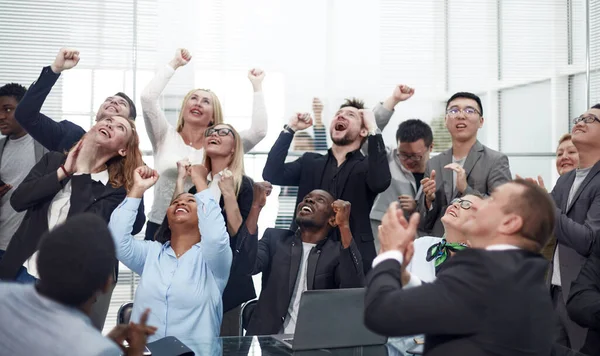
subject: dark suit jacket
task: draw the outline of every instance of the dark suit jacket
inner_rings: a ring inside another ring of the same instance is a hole
[[[38,80],[32,84],[15,110],[15,119],[34,139],[50,151],[63,152],[69,151],[85,134],[85,130],[79,126],[69,121],[65,120],[58,122],[45,115],[40,112],[42,106],[44,102],[60,75],[53,72],[49,66],[43,68]],[[143,227],[145,222],[144,206],[143,201],[140,205],[132,233],[134,235],[140,232]]]
[[[555,321],[551,299],[543,280],[548,263],[540,255],[521,250],[493,251],[469,249],[459,252],[442,266],[435,282],[414,288],[402,289],[399,263],[394,260],[385,260],[374,268],[367,277],[367,288],[365,300],[365,325],[377,333],[392,337],[425,333],[425,354],[430,355],[504,355],[510,356],[527,355],[550,356],[553,341]]]
[[[126,198],[126,191],[124,187],[116,188],[92,180],[89,174],[72,176],[59,182],[56,171],[66,159],[66,154],[55,152],[49,152],[35,165],[22,183],[15,191],[11,198],[11,204],[17,212],[27,211],[23,220],[10,242],[4,255],[0,262],[0,279],[14,279],[21,265],[37,250],[41,236],[48,231],[48,210],[53,198],[70,179],[72,187],[68,217],[84,212],[91,212],[100,216],[108,223],[113,210]]]
[[[592,355],[600,353],[600,243],[596,242],[592,253],[583,266],[577,278],[571,285],[570,293],[567,304],[567,309],[571,319],[583,327],[589,328],[583,348],[579,351],[586,354]]]
[[[248,335],[266,335],[279,333],[282,328],[294,290],[303,253],[303,247],[299,232],[295,233],[289,230],[268,228],[264,233],[262,239],[258,240],[257,234],[250,235],[245,226],[241,228],[248,244],[252,244],[254,254],[249,255],[251,259],[243,262],[252,264],[254,274],[262,273],[262,291],[255,309],[250,320],[247,330]],[[344,249],[339,241],[327,237],[316,245],[310,252],[307,265],[307,290],[347,288],[356,288],[364,286],[364,276],[360,252],[353,240],[349,248]]]
[[[252,243],[249,244],[244,240],[248,234],[240,234],[241,226],[236,236],[230,236],[230,244],[233,254],[233,259],[229,279],[227,284],[223,293],[223,311],[224,313],[240,305],[245,302],[256,298],[256,294],[252,278],[252,270],[246,267],[247,265],[239,260],[247,260],[246,255],[256,252],[250,251],[252,248]],[[247,217],[251,209],[253,198],[253,180],[247,176],[243,176],[242,183],[238,194],[237,201],[242,219],[242,226],[244,226]],[[227,215],[224,209],[224,200],[222,196],[220,202],[223,218],[227,223]],[[197,189],[193,186],[189,192],[195,194]]]
[[[463,166],[467,175],[467,188],[463,195],[454,190],[453,177],[453,171],[444,167],[452,162],[452,148],[430,159],[426,165],[425,177],[430,177],[432,169],[436,171],[436,196],[430,211],[425,207],[425,196],[421,195],[418,201],[418,210],[421,215],[420,229],[432,236],[442,237],[444,233],[444,227],[440,220],[449,204],[454,198],[478,192],[483,195],[489,195],[495,187],[512,179],[507,156],[489,148],[476,141],[466,158]]]
[[[357,151],[358,158],[347,162],[348,166],[343,169],[344,175],[339,177],[337,190],[339,194],[334,198],[349,201],[352,205],[350,216],[350,227],[363,259],[364,270],[368,271],[376,254],[373,240],[374,240],[370,224],[369,215],[377,194],[386,190],[390,183],[391,176],[387,159],[386,150],[381,134],[368,137],[368,157]],[[314,189],[328,189],[321,186],[321,182],[328,156],[310,152],[306,153],[294,162],[284,163],[294,135],[282,132],[270,151],[263,172],[263,179],[277,185],[299,187],[296,203],[296,207],[305,196]],[[291,229],[295,230],[296,226],[293,222]]]

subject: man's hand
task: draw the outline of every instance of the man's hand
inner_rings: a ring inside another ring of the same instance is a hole
[[[401,281],[403,286],[404,286],[409,283],[411,276],[410,272],[406,271],[407,267],[410,263],[414,255],[414,242],[411,242],[407,247],[405,252],[404,254],[403,263],[401,267]]]
[[[235,197],[235,191],[234,180],[232,175],[227,175],[223,174],[220,179],[218,183],[219,188],[223,197]]]
[[[311,116],[307,113],[296,113],[295,115],[291,117],[288,123],[289,127],[296,132],[306,129],[312,126],[313,125],[313,121]]]
[[[177,49],[173,58],[170,62],[170,66],[174,69],[178,69],[180,67],[187,65],[192,58],[191,54],[188,50],[183,48],[178,48],[180,49]]]
[[[155,327],[147,326],[147,321],[149,317],[150,309],[146,309],[140,318],[140,322],[138,324],[130,322],[128,329],[127,342],[128,340],[129,346],[126,352],[126,356],[139,355],[143,355],[147,341],[147,336],[155,333],[157,329]]]
[[[78,50],[67,48],[61,48],[58,53],[54,61],[51,65],[51,69],[54,73],[59,74],[64,70],[70,69],[76,66],[80,59]]]
[[[271,194],[272,190],[272,186],[270,182],[257,182],[253,184],[253,204],[252,202],[253,207],[261,209],[266,205],[267,197]]]
[[[129,191],[128,197],[141,198],[146,190],[153,186],[157,182],[159,175],[157,171],[149,167],[144,165],[139,167],[135,169],[133,177],[134,178],[134,182],[130,192]]]
[[[340,228],[349,228],[349,221],[351,209],[351,204],[350,202],[338,199],[332,203],[332,208],[335,214],[335,224]]]
[[[409,243],[413,241],[415,237],[419,221],[419,214],[415,213],[411,215],[409,222],[404,218],[404,214],[402,210],[398,208],[398,203],[392,202],[383,217],[381,225],[379,227],[379,239],[381,247],[380,253],[393,250],[397,250],[404,254]]]
[[[254,68],[248,71],[248,78],[250,81],[253,87],[254,92],[258,92],[262,91],[262,83],[266,74],[265,73],[264,71],[258,68]]]
[[[401,195],[397,198],[399,199],[401,209],[407,213],[411,214],[411,213],[415,212],[417,205],[417,204],[414,198],[408,195]]]
[[[430,176],[430,177],[422,179],[421,181],[421,185],[423,188],[423,193],[425,196],[426,204],[427,208],[430,208],[431,204],[435,199],[436,186],[436,182],[435,180],[436,174],[435,170],[432,170]]]
[[[6,185],[0,186],[0,199],[11,189],[13,188],[12,185],[8,184],[4,184]]]
[[[450,169],[456,172],[456,188],[458,192],[462,194],[466,191],[467,187],[467,181],[466,172],[462,166],[456,163],[450,163],[443,168],[448,169]]]
[[[360,109],[359,114],[362,120],[364,126],[366,127],[370,134],[374,134],[375,133],[377,128],[376,121],[373,111],[364,109]]]
[[[392,96],[397,103],[407,100],[413,96],[415,91],[414,90],[414,89],[406,85],[402,84],[395,86]]]
[[[527,177],[529,178],[524,178],[517,174],[516,177],[516,179],[521,179],[529,182],[535,184],[544,189],[546,189],[544,181],[541,175],[538,175],[537,177],[537,181],[535,178]]]

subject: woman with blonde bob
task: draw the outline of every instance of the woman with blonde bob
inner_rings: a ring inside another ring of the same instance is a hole
[[[223,114],[220,102],[216,94],[208,89],[196,89],[189,91],[183,100],[177,124],[174,128],[169,124],[159,102],[160,96],[170,79],[178,68],[187,64],[191,59],[191,53],[184,49],[178,49],[174,57],[167,65],[157,72],[155,76],[143,91],[141,98],[144,120],[153,150],[155,167],[160,177],[155,186],[153,204],[149,214],[146,229],[146,240],[152,240],[163,219],[174,192],[177,176],[176,162],[186,159],[192,164],[202,164],[204,156],[205,131],[209,127],[223,122]],[[248,76],[254,88],[254,102],[251,127],[240,134],[241,138],[239,142],[245,152],[249,151],[267,135],[267,117],[262,88],[264,73],[260,70],[254,69],[249,72]],[[191,187],[191,183],[185,183],[185,191]]]
[[[90,212],[98,215],[108,223],[113,210],[122,202],[133,185],[134,170],[141,164],[141,153],[139,149],[139,138],[133,121],[119,116],[113,116],[97,122],[68,153],[49,152],[32,168],[28,175],[11,197],[11,204],[16,211],[27,211],[21,224],[13,236],[3,257],[0,261],[0,279],[13,279],[23,282],[33,282],[38,276],[36,260],[37,248],[42,235],[79,213]],[[102,330],[112,292],[112,287],[109,293],[99,296],[92,313],[92,320],[95,326]]]
[[[250,271],[240,270],[238,260],[247,257],[248,253],[243,240],[238,240],[238,232],[250,211],[253,198],[253,181],[244,174],[244,154],[240,135],[230,124],[218,124],[208,128],[205,132],[204,153],[204,165],[208,171],[208,188],[220,206],[230,239],[230,245],[233,255],[233,260],[229,280],[223,294],[223,309],[224,315],[221,330],[221,336],[234,336],[239,334],[239,309],[242,303],[254,299],[256,295]],[[190,161],[178,161],[178,167],[179,173],[174,198],[185,191],[184,183],[191,169]],[[195,194],[195,186],[188,192]]]

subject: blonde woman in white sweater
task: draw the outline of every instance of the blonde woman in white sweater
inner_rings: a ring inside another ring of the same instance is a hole
[[[141,98],[144,121],[152,146],[154,158],[154,165],[160,177],[155,186],[153,204],[149,214],[146,229],[146,240],[152,240],[156,231],[164,219],[165,213],[174,193],[177,176],[177,162],[186,158],[192,164],[203,164],[205,131],[210,126],[223,122],[223,114],[220,102],[216,94],[208,89],[194,89],[187,93],[182,104],[176,128],[169,124],[159,103],[160,95],[177,69],[189,63],[192,57],[189,51],[185,49],[178,49],[173,59],[165,66],[157,72],[155,76],[143,91]],[[244,152],[248,152],[266,136],[267,130],[267,116],[262,87],[262,82],[265,75],[263,71],[258,69],[251,69],[248,74],[254,90],[254,96],[251,128],[240,133],[242,141]],[[192,185],[184,187],[186,192]]]

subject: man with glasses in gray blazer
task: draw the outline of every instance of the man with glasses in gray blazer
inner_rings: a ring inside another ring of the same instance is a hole
[[[421,220],[420,229],[432,236],[444,236],[444,229],[440,220],[449,204],[453,199],[470,194],[489,195],[493,189],[499,185],[512,179],[507,156],[483,145],[477,140],[477,133],[484,123],[483,110],[480,98],[474,94],[466,92],[460,92],[453,95],[447,102],[446,109],[445,124],[452,137],[452,147],[446,151],[430,159],[427,165],[424,178],[421,182],[423,193],[418,202],[418,210],[422,216]]]

